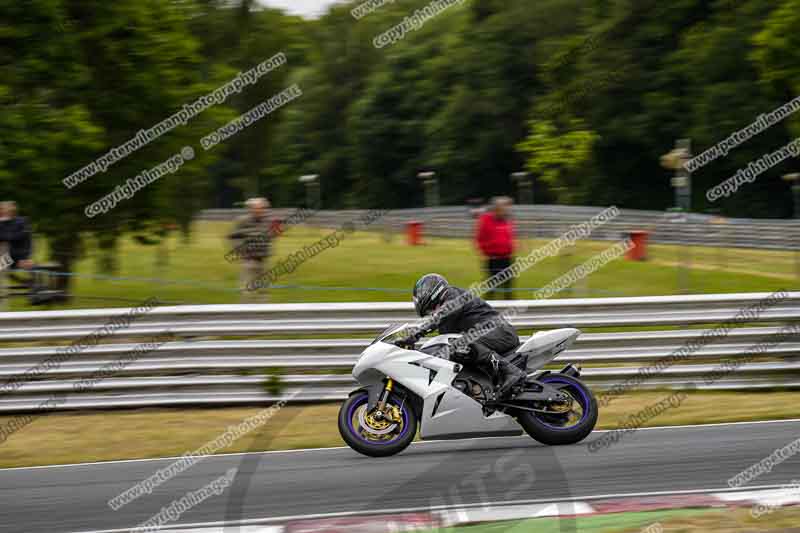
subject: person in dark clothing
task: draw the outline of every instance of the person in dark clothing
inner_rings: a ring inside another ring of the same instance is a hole
[[[413,293],[413,298],[416,312],[424,320],[402,343],[412,344],[431,331],[437,330],[442,334],[456,333],[463,334],[466,344],[456,349],[451,358],[464,365],[473,365],[490,375],[499,385],[499,396],[503,396],[515,386],[526,378],[527,374],[498,355],[518,347],[520,343],[516,330],[503,317],[486,302],[465,290],[450,285],[445,278],[438,274],[426,274],[417,281]]]
[[[27,220],[23,217],[17,216],[17,208],[15,202],[11,201],[5,201],[0,206],[0,242],[6,243],[7,247],[7,252],[10,256],[13,262],[10,267],[13,269],[29,269],[33,267],[33,263],[30,258],[32,253],[32,234]]]

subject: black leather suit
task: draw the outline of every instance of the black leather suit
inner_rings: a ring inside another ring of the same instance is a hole
[[[488,325],[488,331],[468,344],[469,350],[459,350],[451,355],[451,359],[466,365],[475,365],[488,371],[492,354],[503,354],[519,346],[520,342],[516,331],[501,315],[482,299],[474,295],[470,296],[467,291],[453,286],[447,288],[443,296],[443,303],[429,316],[424,318],[417,338],[437,329],[441,334],[462,334],[469,335],[471,329],[481,325]],[[449,313],[448,302],[458,303]]]

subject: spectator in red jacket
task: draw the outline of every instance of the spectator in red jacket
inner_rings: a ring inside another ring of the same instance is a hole
[[[511,198],[503,196],[492,199],[492,208],[480,216],[477,226],[476,237],[476,243],[484,257],[488,277],[493,276],[511,265],[513,260],[514,244],[514,228],[512,220],[510,219],[512,202]],[[510,279],[499,288],[503,289],[499,295],[499,299],[513,299],[512,280]],[[497,291],[490,291],[486,299],[498,299]]]

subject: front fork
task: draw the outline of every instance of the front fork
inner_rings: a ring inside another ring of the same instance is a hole
[[[386,404],[394,386],[393,380],[387,377],[384,388],[379,398],[378,402],[374,416],[379,418],[383,417],[386,409]]]
[[[384,383],[384,387],[380,395],[374,412],[372,416],[379,420],[384,419],[392,422],[399,423],[402,421],[402,417],[401,413],[406,400],[405,397],[399,406],[386,406],[390,395],[394,389],[394,383],[392,379],[387,377]]]

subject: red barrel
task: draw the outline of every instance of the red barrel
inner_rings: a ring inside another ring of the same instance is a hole
[[[645,231],[632,231],[629,235],[633,245],[626,255],[627,259],[637,261],[643,261],[647,259],[647,243],[649,232]]]
[[[410,221],[406,223],[407,242],[411,246],[415,246],[423,244],[422,239],[423,226],[422,222],[418,221]]]

